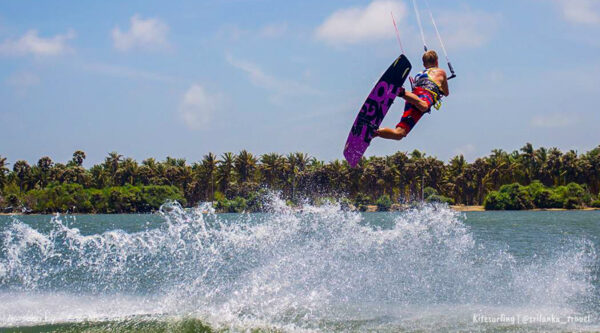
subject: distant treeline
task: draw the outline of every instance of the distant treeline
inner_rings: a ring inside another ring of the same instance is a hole
[[[340,159],[326,163],[303,153],[291,153],[287,155],[272,153],[256,156],[244,150],[237,154],[225,153],[218,157],[210,152],[200,161],[189,164],[185,160],[168,157],[162,162],[150,157],[140,163],[114,152],[110,153],[103,162],[87,169],[82,166],[87,154],[77,150],[66,164],[56,163],[48,157],[41,157],[34,166],[20,159],[11,166],[0,155],[0,207],[1,211],[118,213],[127,212],[144,212],[156,210],[165,200],[176,200],[187,206],[195,206],[198,202],[213,201],[219,211],[258,211],[262,210],[261,193],[274,191],[293,204],[305,200],[318,203],[326,199],[336,199],[363,209],[368,205],[376,205],[382,210],[388,209],[395,203],[409,203],[420,200],[445,202],[450,204],[483,205],[488,209],[573,208],[600,205],[598,194],[600,186],[600,146],[584,154],[579,154],[572,150],[565,153],[556,148],[534,148],[530,143],[510,153],[496,148],[489,156],[479,158],[469,164],[461,154],[446,163],[416,150],[410,153],[398,152],[390,156],[364,158],[355,169]]]

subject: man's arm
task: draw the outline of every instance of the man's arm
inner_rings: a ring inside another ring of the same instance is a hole
[[[441,83],[442,92],[443,92],[445,96],[449,96],[449,89],[447,77],[446,73],[442,69],[442,85]]]

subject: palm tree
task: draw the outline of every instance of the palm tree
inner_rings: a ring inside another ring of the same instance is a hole
[[[117,184],[117,180],[115,178],[115,177],[119,168],[119,165],[123,156],[124,155],[118,154],[119,153],[112,151],[114,152],[109,153],[109,156],[105,158],[104,166],[109,172],[112,178],[113,183]]]
[[[78,150],[73,153],[73,157],[71,161],[73,165],[78,166],[82,166],[83,162],[86,158],[86,153],[80,150]]]
[[[22,193],[28,186],[28,184],[31,180],[31,168],[27,162],[23,160],[18,160],[13,166],[13,171],[18,180],[19,184],[19,187]]]
[[[70,184],[79,184],[85,187],[91,186],[91,178],[83,167],[77,166],[70,166],[65,168],[63,172],[61,177],[63,182]]]
[[[313,158],[304,172],[300,173],[300,190],[308,197],[314,200],[315,199],[326,194],[331,194],[331,190],[329,180],[327,176],[328,174],[324,162]]]
[[[402,171],[407,182],[405,189],[404,197],[408,200],[412,200],[418,194],[419,198],[421,196],[422,182],[422,178],[424,178],[424,173],[423,164],[421,160],[422,155],[417,149],[410,154],[410,158],[403,164],[404,168]]]
[[[234,167],[239,179],[240,183],[244,183],[253,179],[254,172],[256,168],[257,159],[250,153],[243,149],[234,159]]]
[[[260,159],[261,163],[259,167],[262,177],[266,183],[270,188],[275,188],[277,180],[281,179],[284,167],[284,161],[283,157],[279,154],[275,153],[271,153],[262,155]]]
[[[221,191],[227,196],[229,191],[233,176],[235,158],[234,154],[230,152],[227,152],[221,155],[221,159],[218,164],[217,173],[217,179],[218,185]]]
[[[345,168],[343,163],[336,159],[325,166],[326,177],[328,180],[329,191],[339,195],[344,193],[348,193],[349,189],[347,179],[348,181],[347,169]]]
[[[110,175],[109,175],[107,170],[101,165],[95,165],[90,168],[89,172],[91,176],[91,183],[94,188],[104,188],[110,185]]]
[[[211,152],[204,156],[202,162],[201,167],[202,173],[206,176],[202,178],[204,178],[208,183],[207,189],[210,189],[210,196],[205,196],[211,200],[209,201],[214,201],[214,194],[215,176],[217,171],[218,163],[217,157]]]
[[[592,150],[588,152],[580,159],[582,167],[579,167],[583,170],[586,170],[587,175],[585,179],[590,186],[591,193],[597,194],[600,190],[600,145]]]
[[[535,160],[534,149],[531,143],[525,143],[527,144],[520,149],[522,153],[520,157],[522,161],[522,164],[525,168],[526,184],[529,184],[534,178],[537,173],[536,163]]]
[[[562,156],[561,163],[561,178],[562,184],[567,184],[571,182],[580,182],[579,175],[583,174],[587,172],[580,168],[581,164],[579,163],[579,159],[576,151],[571,150]],[[584,178],[582,183],[586,183],[588,178]]]
[[[139,169],[137,162],[131,158],[126,158],[121,164],[118,173],[118,177],[120,181],[120,185],[127,185],[125,184],[135,185],[137,182],[138,173]]]
[[[149,167],[152,171],[156,171],[157,163],[155,159],[153,158],[148,158],[144,160],[143,159],[142,165]]]
[[[375,199],[382,195],[385,191],[384,174],[386,166],[384,158],[379,157],[370,157],[367,161],[363,170],[361,177],[361,183],[362,191],[360,192],[366,193]]]
[[[540,169],[540,175],[543,183],[549,186],[557,186],[561,183],[562,159],[562,152],[557,148],[553,147],[548,150],[546,154],[546,157]]]
[[[466,182],[465,175],[465,171],[467,167],[467,162],[462,154],[452,158],[449,162],[449,164],[446,169],[447,176],[449,185],[451,184],[448,188],[448,192],[457,204],[463,204],[467,202],[464,197],[466,190],[465,186]]]
[[[6,183],[6,175],[9,171],[9,169],[7,167],[8,163],[6,162],[7,158],[0,155],[0,190],[1,192],[3,188]]]
[[[490,169],[488,161],[484,158],[478,158],[471,164],[472,170],[472,184],[475,188],[474,189],[477,196],[474,202],[476,204],[481,204],[483,201],[486,194],[486,187],[483,181],[488,173]]]
[[[38,160],[37,167],[39,170],[37,177],[37,183],[41,186],[39,187],[43,188],[47,185],[49,176],[54,163],[53,162],[50,157],[46,156],[44,156]]]
[[[542,170],[543,167],[547,160],[548,156],[548,151],[545,147],[541,147],[537,149],[536,149],[534,153],[534,160],[535,172],[533,180],[534,179],[538,179],[543,178],[542,174],[544,170]]]

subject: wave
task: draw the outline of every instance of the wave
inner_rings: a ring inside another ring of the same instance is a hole
[[[346,211],[335,203],[319,207],[305,205],[299,210],[289,209],[279,197],[271,196],[267,203],[269,214],[218,215],[206,204],[189,211],[174,203],[165,204],[159,213],[165,221],[159,227],[137,232],[115,230],[89,235],[69,226],[61,216],[51,217],[49,230],[39,231],[16,219],[2,229],[0,235],[0,314],[0,327],[66,321],[119,320],[133,316],[198,318],[215,328],[265,328],[281,330],[333,330],[393,328],[400,329],[440,329],[444,327],[478,327],[472,318],[476,314],[556,314],[597,313],[593,300],[597,294],[594,285],[597,258],[594,245],[583,239],[555,248],[550,256],[516,259],[504,245],[475,240],[462,215],[442,205],[423,205],[402,213],[389,214],[392,224],[383,227],[365,220],[365,215]]]

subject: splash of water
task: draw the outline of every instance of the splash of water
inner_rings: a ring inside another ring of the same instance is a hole
[[[48,315],[54,320],[112,319],[135,315],[167,315],[199,317],[217,327],[276,327],[282,329],[330,329],[340,322],[378,318],[383,321],[412,318],[424,308],[429,316],[434,309],[454,308],[497,307],[504,309],[550,309],[564,313],[582,310],[594,293],[590,268],[596,257],[591,245],[582,241],[551,256],[521,263],[499,245],[477,243],[460,215],[444,206],[427,205],[397,214],[390,228],[378,228],[364,222],[364,215],[342,210],[337,203],[319,207],[306,205],[299,211],[290,210],[278,197],[272,197],[267,204],[270,214],[219,216],[206,204],[188,212],[176,204],[164,205],[160,213],[165,221],[160,227],[133,233],[117,230],[85,236],[76,228],[69,227],[59,215],[52,218],[50,232],[42,233],[15,219],[0,235],[0,297],[13,302],[12,307],[0,307],[0,326],[48,320]],[[65,306],[63,310],[52,308],[50,299],[80,306]]]

